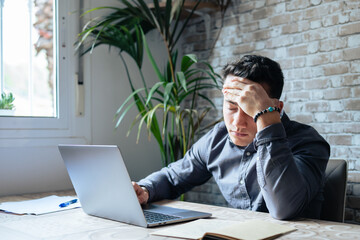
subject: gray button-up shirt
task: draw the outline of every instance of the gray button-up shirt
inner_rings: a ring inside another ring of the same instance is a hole
[[[164,199],[172,199],[196,186],[204,183],[213,176],[226,200],[235,208],[246,209],[257,211],[268,212],[276,219],[287,219],[302,216],[314,218],[319,218],[323,199],[322,193],[325,169],[330,155],[330,148],[327,142],[311,127],[294,121],[290,121],[286,114],[282,114],[282,122],[269,126],[257,133],[253,142],[246,147],[239,147],[232,143],[225,126],[224,122],[219,123],[193,145],[183,158],[139,181],[139,185],[147,187],[150,197],[149,202]]]

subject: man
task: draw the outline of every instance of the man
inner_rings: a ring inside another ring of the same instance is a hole
[[[224,83],[223,88],[224,101],[223,106],[224,121],[218,124],[192,146],[183,158],[140,181],[133,184],[141,204],[162,199],[172,199],[198,185],[205,183],[213,176],[223,195],[230,205],[236,208],[267,212],[277,219],[289,219],[300,216],[319,219],[323,197],[322,193],[325,169],[330,155],[330,148],[328,144],[312,127],[290,120],[283,110],[283,102],[279,100],[282,92],[283,84],[283,74],[279,64],[266,57],[251,55],[247,55],[238,61],[225,66],[223,70]]]

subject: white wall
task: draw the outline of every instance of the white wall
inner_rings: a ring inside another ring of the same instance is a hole
[[[136,144],[137,125],[132,131],[129,137],[126,137],[127,132],[133,120],[138,112],[135,106],[129,113],[116,131],[114,130],[115,122],[113,121],[115,113],[120,106],[126,99],[130,95],[131,91],[124,68],[116,49],[108,53],[108,48],[104,46],[97,49],[90,56],[91,60],[89,65],[85,69],[87,74],[92,75],[86,78],[91,80],[91,99],[92,111],[91,115],[92,129],[92,144],[115,144],[119,146],[130,174],[133,179],[137,180],[160,168],[161,166],[161,159],[159,149],[155,140],[152,136],[148,142],[146,130],[142,132],[140,142]],[[149,72],[144,75],[150,80],[154,81],[153,72]],[[137,67],[132,64],[133,68],[129,71],[137,73]],[[127,59],[131,64],[131,59]],[[151,49],[155,50],[154,45]]]
[[[126,137],[127,132],[133,120],[138,112],[135,106],[127,116],[121,125],[116,131],[114,130],[115,122],[113,121],[115,113],[120,106],[126,99],[130,95],[131,91],[123,64],[119,56],[118,49],[113,48],[109,50],[108,46],[101,46],[85,57],[85,79],[91,81],[90,99],[91,103],[91,120],[92,144],[114,144],[119,146],[131,177],[135,180],[139,180],[152,172],[161,168],[162,164],[159,149],[157,143],[153,137],[148,141],[147,133],[143,130],[139,143],[136,144],[137,127],[134,128],[129,137]],[[162,40],[156,31],[148,33],[147,37],[151,51],[156,59],[167,59],[162,45],[158,45]],[[137,67],[131,58],[124,54],[124,56],[132,76],[138,77],[138,81],[135,81],[135,87],[144,87],[140,82],[140,78]],[[144,75],[147,82],[154,83],[157,81],[154,73],[146,56],[144,56],[144,64],[143,69],[145,69]],[[99,2],[95,0],[91,0],[91,5],[84,6],[87,8],[93,8],[99,6],[119,6],[119,1],[114,1],[108,0]]]
[[[129,116],[118,130],[114,131],[115,122],[112,120],[117,109],[130,93],[130,89],[117,50],[108,51],[108,47],[100,47],[91,54],[84,56],[85,105],[85,113],[82,117],[76,116],[75,107],[75,74],[77,70],[77,60],[72,46],[75,39],[76,32],[66,32],[68,57],[65,61],[66,68],[62,68],[61,75],[66,74],[66,83],[62,85],[60,94],[66,96],[65,103],[67,107],[67,125],[58,130],[50,129],[23,129],[19,126],[9,130],[2,123],[4,119],[0,119],[0,196],[18,194],[70,189],[72,186],[57,148],[59,143],[88,144],[112,144],[120,147],[127,166],[132,179],[137,180],[156,170],[161,168],[161,158],[155,139],[147,140],[147,136],[143,133],[139,143],[135,144],[136,128],[128,138],[125,136],[133,117]],[[157,44],[160,40],[155,33],[151,33],[150,46],[157,58],[162,57],[161,47]],[[66,0],[69,9],[77,9],[77,1]],[[78,17],[70,14],[66,19],[74,21],[74,25],[78,24]],[[95,0],[85,1],[85,7],[95,7]],[[150,77],[154,75],[147,62],[145,68],[150,70],[144,75]],[[115,1],[102,1],[102,6]],[[134,109],[132,116],[138,112]]]

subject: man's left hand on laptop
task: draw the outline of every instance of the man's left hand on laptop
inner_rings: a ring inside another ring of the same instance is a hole
[[[149,194],[147,190],[144,188],[138,185],[137,183],[133,182],[132,183],[135,191],[140,204],[146,204],[149,198]]]

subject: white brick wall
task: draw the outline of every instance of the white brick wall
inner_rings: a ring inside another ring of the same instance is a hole
[[[234,0],[225,15],[223,28],[220,30],[221,22],[219,13],[212,13],[211,32],[210,40],[206,38],[204,25],[201,19],[194,19],[185,36],[186,41],[182,47],[186,53],[194,53],[207,60],[220,72],[221,67],[228,61],[246,54],[258,54],[267,56],[279,62],[282,66],[285,77],[285,85],[282,99],[285,101],[285,110],[292,119],[312,125],[329,141],[332,147],[331,157],[346,159],[349,164],[348,196],[346,216],[347,221],[360,223],[360,93],[360,1],[356,0],[339,1],[323,0],[268,0],[244,1]],[[217,204],[223,205],[221,198],[209,195],[207,199],[213,198]],[[221,105],[221,95],[209,93]],[[219,117],[221,113],[220,108],[217,114],[212,114],[210,121]],[[217,34],[221,35],[215,43]]]

